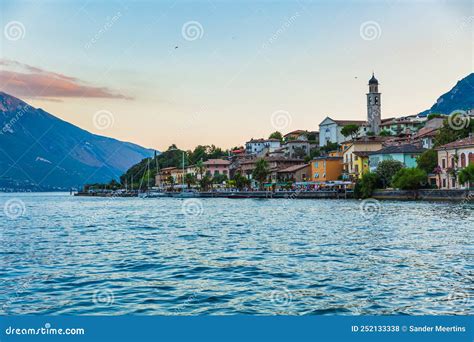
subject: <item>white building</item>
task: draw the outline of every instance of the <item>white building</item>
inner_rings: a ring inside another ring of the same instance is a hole
[[[271,153],[275,151],[277,149],[281,147],[281,143],[280,140],[276,139],[251,139],[250,141],[246,142],[246,152],[247,154],[251,154],[260,155],[265,152]]]
[[[352,124],[360,126],[359,131],[359,136],[365,136],[367,132],[367,121],[349,120],[334,120],[330,117],[326,117],[319,125],[319,146],[326,146],[328,142],[336,143],[340,144],[349,139],[342,135],[341,131],[344,126]]]
[[[458,140],[436,148],[438,155],[438,175],[436,181],[439,189],[465,189],[468,184],[460,184],[456,175],[459,170],[467,166],[471,163],[474,163],[474,137],[472,136]]]

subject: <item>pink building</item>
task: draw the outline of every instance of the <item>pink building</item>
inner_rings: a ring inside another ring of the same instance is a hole
[[[206,172],[210,174],[212,176],[219,174],[223,174],[227,176],[229,176],[229,168],[230,162],[226,160],[220,159],[209,159],[203,163],[206,168]]]

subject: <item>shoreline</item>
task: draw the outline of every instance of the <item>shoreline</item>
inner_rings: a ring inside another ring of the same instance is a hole
[[[218,191],[214,192],[199,192],[198,195],[190,198],[219,198],[242,199],[250,198],[261,199],[355,199],[352,191],[343,192],[331,191],[310,191],[306,192],[302,191],[280,191],[276,192],[260,191]],[[427,189],[425,190],[376,190],[370,198],[378,200],[420,201],[466,202],[470,202],[474,200],[474,190],[449,190]],[[81,197],[99,197],[103,198],[120,197],[138,197],[137,193],[114,194],[106,193],[88,193],[80,192],[73,195]],[[173,198],[172,193],[169,193],[168,197]]]

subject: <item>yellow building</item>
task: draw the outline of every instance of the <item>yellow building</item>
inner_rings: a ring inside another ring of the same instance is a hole
[[[344,142],[343,161],[343,179],[354,181],[361,178],[363,173],[369,170],[368,157],[368,152],[379,151],[383,146],[383,141],[387,138],[383,137],[374,136],[370,137],[364,137],[348,142]]]
[[[316,158],[311,161],[311,181],[317,182],[321,182],[334,181],[339,179],[342,174],[343,165],[342,164],[342,157],[332,156],[325,156]]]

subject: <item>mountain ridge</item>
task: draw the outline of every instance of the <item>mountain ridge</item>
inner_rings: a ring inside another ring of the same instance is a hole
[[[431,114],[449,114],[455,110],[468,110],[474,108],[474,73],[471,73],[460,80],[447,92],[440,96],[430,109],[428,109],[418,114],[420,116],[425,116]]]
[[[57,117],[39,108],[35,108],[18,98],[0,91],[0,188],[20,188],[38,190],[61,189],[72,187],[80,187],[86,183],[107,182],[113,179],[117,180],[127,169],[141,160],[153,155],[154,150],[145,148],[130,142],[125,142],[115,139],[91,133]]]

